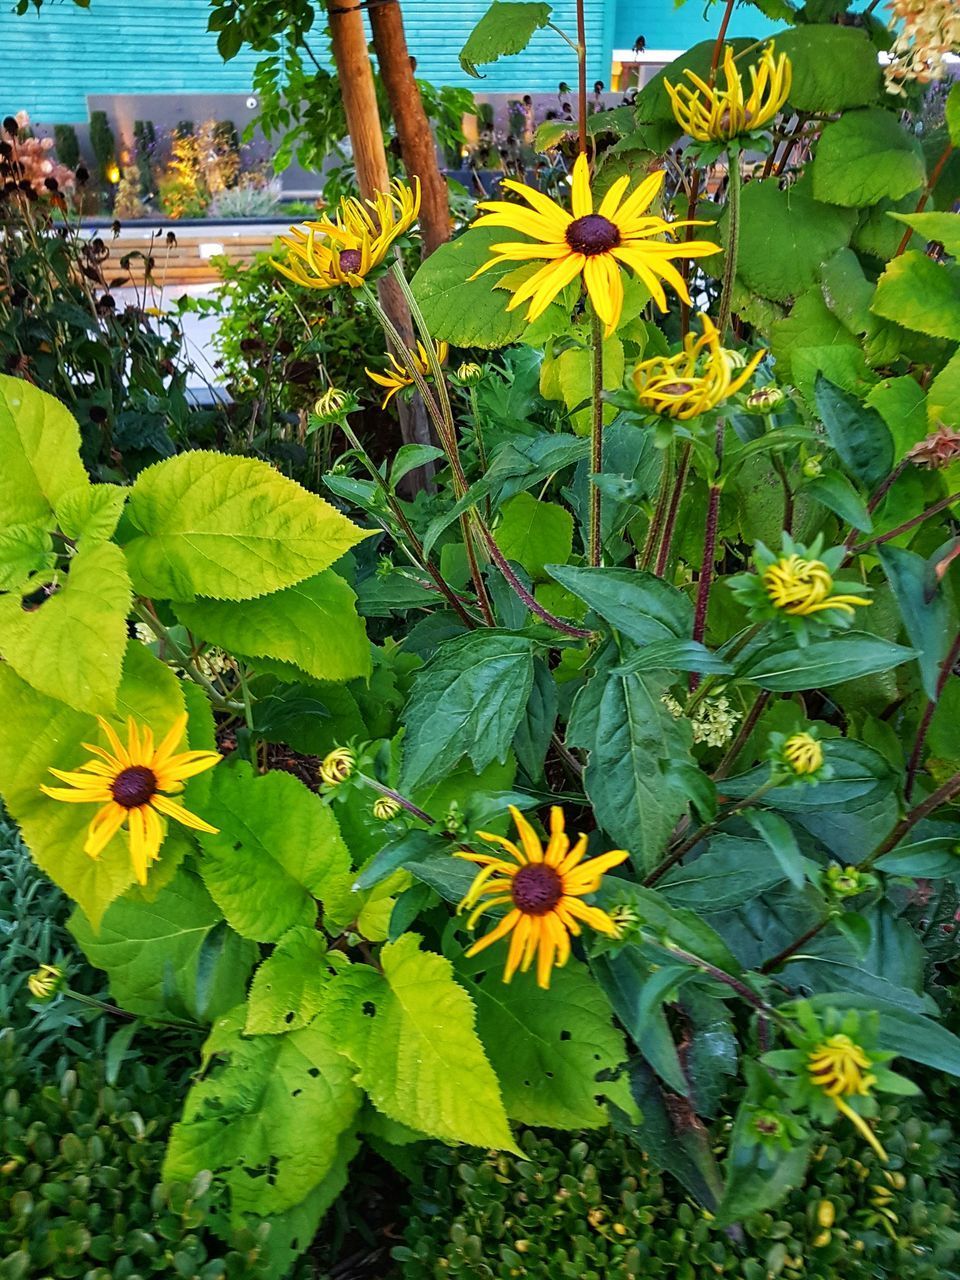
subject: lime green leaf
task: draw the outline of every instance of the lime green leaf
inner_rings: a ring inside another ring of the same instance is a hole
[[[826,429],[830,442],[849,471],[871,490],[890,473],[894,464],[894,446],[892,437],[886,423],[877,411],[866,406],[821,375],[818,375],[815,385],[816,406]]]
[[[813,641],[801,648],[791,636],[771,642],[752,654],[738,670],[737,675],[771,691],[789,692],[830,686],[859,677],[889,670],[916,656],[913,650],[863,632],[851,631],[825,639]]]
[[[365,1088],[375,1106],[388,1117],[437,1138],[480,1146],[513,1149],[513,1143],[497,1080],[475,1031],[475,1007],[466,992],[454,981],[451,964],[439,955],[419,950],[419,936],[409,933],[381,950],[382,973],[357,965],[339,978],[324,1016],[336,1033],[341,1049],[357,1067],[356,1082]]]
[[[801,294],[796,300],[788,316],[774,323],[771,329],[770,345],[778,370],[778,377],[793,379],[791,356],[806,349],[820,350],[833,346],[847,346],[859,352],[861,343],[826,306],[820,287]]]
[[[890,262],[878,284],[872,311],[907,328],[938,337],[960,341],[960,269],[954,264],[938,264],[919,251],[909,251]]]
[[[540,500],[523,491],[507,501],[501,509],[502,518],[495,534],[496,543],[507,559],[518,563],[536,580],[545,580],[544,565],[549,562],[563,564],[570,558],[573,540],[573,517],[563,506]]]
[[[786,54],[792,63],[792,85],[788,101],[795,110],[823,114],[867,106],[877,101],[880,89],[880,72],[875,48],[864,29],[817,24],[800,26],[776,36],[776,52]]]
[[[205,1052],[219,1059],[205,1079],[189,1090],[182,1120],[172,1128],[162,1178],[188,1183],[200,1170],[208,1170],[229,1189],[230,1219],[237,1225],[245,1212],[265,1216],[299,1205],[337,1166],[341,1150],[341,1137],[351,1131],[363,1097],[350,1079],[350,1066],[339,1053],[334,1035],[315,1023],[282,1036],[258,1036],[247,1040],[242,1033],[244,1010],[242,1006],[221,1020],[213,1030]]]
[[[215,771],[203,817],[219,829],[218,834],[200,833],[204,856],[199,867],[209,890],[233,928],[244,937],[263,942],[278,941],[292,927],[313,925],[317,915],[316,900],[337,899],[349,892],[350,859],[332,812],[293,775],[275,771],[257,777],[250,765],[245,762]]]
[[[509,985],[503,983],[499,968],[467,984],[476,1004],[479,1032],[501,1084],[507,1115],[524,1124],[573,1129],[603,1125],[608,1117],[599,1100],[607,1086],[597,1079],[599,1073],[618,1068],[626,1057],[623,1036],[612,1024],[612,1010],[606,997],[582,964],[574,961],[552,974],[550,990],[540,989],[531,974],[519,976]]]
[[[3,461],[0,470],[0,525],[45,522],[60,499],[72,489],[89,486],[89,481],[80,458],[80,431],[75,419],[60,402],[21,379],[0,375],[0,457]]]
[[[533,682],[533,644],[527,638],[495,633],[476,632],[442,644],[430,662],[417,674],[402,720],[406,728],[400,789],[408,793],[442,777],[468,754],[477,773],[494,760],[504,761],[525,707]]]
[[[157,463],[141,472],[130,493],[127,516],[141,533],[125,545],[131,574],[138,592],[156,598],[190,602],[198,595],[229,600],[251,599],[292,585],[332,565],[346,551],[369,536],[325,502],[260,460],[194,450]]]
[[[431,334],[459,346],[475,346],[485,349],[499,348],[517,339],[526,326],[525,306],[508,313],[509,293],[495,287],[503,277],[515,269],[516,263],[508,262],[491,268],[476,279],[470,279],[491,256],[491,246],[504,240],[503,230],[495,228],[477,228],[468,230],[449,243],[441,246],[430,255],[417,271],[412,281],[412,287]]]
[[[11,815],[18,821],[35,862],[78,904],[95,929],[108,905],[134,883],[126,830],[119,832],[96,861],[83,852],[88,826],[98,808],[94,805],[61,803],[41,793],[40,785],[54,783],[49,768],[74,769],[87,757],[81,742],[98,742],[99,734],[95,719],[33,689],[5,663],[0,663],[0,792]],[[159,740],[184,708],[180,681],[140,643],[129,643],[118,699],[118,728],[123,717],[132,713],[151,727]],[[171,857],[183,856],[171,832],[150,875],[156,876]],[[185,806],[191,808],[192,783],[187,784]]]
[[[103,484],[87,484],[68,491],[62,495],[55,507],[55,514],[58,526],[65,535],[74,540],[84,538],[90,541],[103,541],[111,538],[116,530],[129,491],[119,486]]]
[[[818,281],[822,263],[848,243],[854,224],[854,215],[813,198],[806,184],[781,190],[775,180],[748,183],[743,190],[741,235],[737,271],[739,279],[751,290],[765,297],[782,301],[803,293]]]
[[[945,108],[945,115],[948,132],[951,142],[955,148],[960,148],[960,82],[955,82],[948,93]]]
[[[90,963],[107,972],[112,998],[125,1010],[143,1016],[166,1015],[213,1020],[243,999],[246,982],[255,961],[256,947],[224,927],[221,913],[197,876],[181,868],[169,884],[149,902],[137,889],[110,905],[96,931],[79,909],[72,914],[70,928]],[[207,997],[202,1003],[197,999],[205,944],[213,939],[218,943],[213,971],[204,976]]]
[[[501,56],[517,54],[524,49],[535,32],[548,24],[552,10],[551,4],[532,2],[512,2],[508,0],[495,0],[471,32],[459,55],[461,67],[471,76],[481,78],[476,66],[497,61]]]
[[[327,948],[323,936],[312,927],[297,927],[285,934],[269,957],[261,963],[251,984],[245,1028],[245,1034],[281,1034],[296,1030],[310,1022],[320,1009],[327,984],[331,975],[325,961]]]
[[[23,586],[32,573],[51,567],[55,562],[52,537],[42,524],[15,524],[0,530],[0,591],[14,591]]]
[[[926,242],[942,244],[945,250],[954,257],[960,255],[960,214],[947,212],[891,213],[892,217],[912,228]]]
[[[569,410],[580,409],[572,414],[572,423],[578,435],[589,435],[592,413],[589,403],[592,399],[593,377],[593,351],[583,346],[574,346],[562,351],[556,359],[556,367],[560,395]],[[623,342],[614,335],[603,340],[603,390],[613,391],[621,389],[625,365]],[[604,405],[604,421],[609,424],[616,415],[616,406]]]
[[[880,109],[867,109],[850,112],[825,127],[818,144],[813,163],[813,192],[816,198],[829,204],[855,208],[868,207],[885,198],[896,200],[910,193],[923,184],[926,170],[918,142],[902,128],[894,114]]]
[[[291,663],[319,680],[345,681],[371,674],[371,650],[363,622],[356,613],[356,596],[343,578],[329,569],[301,583],[251,601],[219,601],[203,599],[176,605],[177,616],[196,636],[228,650],[252,658],[265,657]]]
[[[949,425],[960,425],[960,351],[958,351],[943,368],[930,385],[927,400],[928,425],[933,429],[940,421]]]
[[[49,583],[59,588],[43,602],[25,608],[18,592],[0,596],[0,654],[18,674],[39,690],[80,710],[105,715],[114,709],[127,640],[126,621],[132,599],[123,552],[116,545],[104,542],[80,549],[71,562],[67,576],[49,571],[30,580],[31,592]]]

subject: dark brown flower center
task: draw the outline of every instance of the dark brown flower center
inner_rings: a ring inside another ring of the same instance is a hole
[[[597,214],[591,214],[577,219],[570,223],[566,231],[566,239],[569,246],[576,252],[589,256],[593,256],[612,250],[620,244],[620,233],[616,225],[604,216]]]
[[[545,915],[555,907],[563,895],[563,886],[561,878],[557,871],[543,863],[531,863],[522,867],[513,878],[512,887],[512,896],[515,906],[523,913],[536,916]]]
[[[157,780],[153,770],[144,766],[131,766],[121,771],[113,781],[111,789],[114,800],[124,808],[131,809],[147,804],[157,791]]]
[[[678,396],[687,394],[693,390],[692,384],[687,382],[677,382],[665,384],[660,390],[664,394]]]
[[[358,273],[362,265],[362,254],[360,250],[356,249],[346,249],[340,252],[339,263],[341,270],[345,273]]]

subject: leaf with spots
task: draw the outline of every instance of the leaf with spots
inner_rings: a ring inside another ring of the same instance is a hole
[[[313,928],[297,927],[283,936],[271,955],[260,964],[250,988],[245,1033],[249,1035],[285,1033],[305,1026],[319,1012],[332,971],[326,961],[327,948],[322,935]]]

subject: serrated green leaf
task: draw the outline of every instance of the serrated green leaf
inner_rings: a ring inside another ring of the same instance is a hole
[[[320,1010],[331,974],[326,962],[326,944],[323,937],[315,928],[297,927],[285,934],[270,955],[259,965],[250,987],[244,1031],[246,1035],[267,1034],[284,1034],[307,1025]]]
[[[945,108],[945,120],[952,145],[956,148],[960,148],[960,83],[954,83],[948,93]]]
[[[338,980],[324,1016],[334,1029],[341,1049],[357,1067],[355,1079],[366,1090],[375,1106],[389,1118],[442,1140],[513,1150],[514,1146],[496,1077],[475,1030],[475,1007],[466,992],[454,980],[451,964],[441,956],[419,950],[420,937],[409,933],[380,951],[381,973],[365,966],[354,966]]]
[[[922,153],[916,140],[901,127],[897,116],[885,110],[870,108],[848,112],[835,122],[826,125],[817,146],[812,167],[813,195],[828,204],[865,209],[886,198],[896,200],[921,187],[926,176]]]
[[[242,999],[256,956],[256,949],[230,929],[223,934],[211,971],[205,974],[203,999],[198,999],[203,946],[223,922],[221,913],[197,876],[181,868],[169,883],[149,902],[137,889],[109,906],[96,931],[81,911],[75,911],[70,920],[70,929],[91,964],[107,972],[112,998],[127,1011],[145,1016],[165,1014],[209,1021],[220,1016]]]
[[[894,449],[893,440],[883,419],[877,411],[862,404],[858,398],[848,393],[820,374],[815,382],[815,395],[816,405],[831,443],[850,472],[871,489],[889,474],[894,464]]]
[[[892,260],[880,279],[871,311],[910,329],[936,337],[960,341],[960,270],[955,264],[937,263],[921,252],[910,250]]]
[[[162,1178],[188,1183],[200,1170],[208,1170],[228,1188],[230,1221],[239,1226],[245,1212],[265,1216],[297,1206],[329,1176],[341,1157],[341,1138],[352,1130],[362,1099],[332,1032],[315,1023],[285,1035],[245,1038],[242,1033],[244,1010],[242,1005],[216,1024],[205,1053],[224,1059],[187,1094],[182,1120],[172,1128]]]
[[[198,595],[225,600],[247,600],[288,587],[324,570],[370,534],[354,525],[331,506],[260,460],[192,450],[142,470],[130,493],[127,516],[140,532],[125,545],[130,571],[137,592],[156,598],[191,603]]]
[[[533,682],[533,644],[526,638],[491,632],[476,632],[442,644],[434,657],[416,676],[403,717],[405,731],[400,789],[407,793],[441,778],[467,754],[477,773],[494,760],[504,761],[525,707]]]
[[[948,212],[916,212],[907,214],[893,212],[891,216],[915,230],[925,242],[942,244],[945,250],[954,257],[960,255],[960,214]]]
[[[517,54],[526,47],[534,33],[548,23],[552,10],[551,4],[536,2],[521,2],[517,0],[495,0],[471,32],[459,55],[460,65],[469,75],[481,78],[476,67],[497,61],[501,56]]]
[[[30,574],[50,568],[57,561],[53,551],[53,542],[49,531],[41,524],[15,524],[0,530],[0,592],[15,591],[19,588],[26,590]]]
[[[50,582],[58,588],[44,602],[25,607],[18,592],[0,596],[0,656],[21,676],[40,691],[81,711],[107,715],[114,709],[128,637],[126,623],[132,596],[123,553],[116,545],[104,542],[80,549],[71,561],[68,574],[47,572],[30,579],[31,592]]]
[[[687,638],[694,622],[692,605],[684,594],[654,574],[639,570],[616,568],[591,568],[575,566],[549,565],[547,570],[551,577],[583,601],[613,627],[636,644],[646,644],[656,641]]]
[[[941,422],[955,426],[960,425],[960,350],[952,357],[931,383],[927,397],[927,420],[931,430]]]
[[[0,473],[0,526],[46,522],[55,506],[70,490],[89,486],[89,480],[80,458],[80,431],[75,419],[58,400],[21,379],[0,374],[0,458],[4,459]]]
[[[557,504],[538,500],[528,493],[523,492],[508,500],[501,509],[501,520],[494,535],[498,546],[507,559],[520,564],[534,580],[545,580],[544,567],[545,563],[564,564],[571,554],[573,541],[573,517],[567,509]]]
[[[520,975],[510,984],[504,984],[498,969],[466,984],[477,1006],[478,1031],[500,1081],[506,1110],[510,1118],[523,1124],[575,1129],[605,1125],[607,1113],[600,1100],[606,1087],[597,1074],[618,1068],[626,1057],[623,1035],[613,1026],[611,1004],[583,965],[573,961],[553,973],[549,990],[540,989],[531,975]]]
[[[763,688],[778,692],[787,692],[827,687],[859,677],[889,670],[916,656],[913,650],[864,632],[850,631],[825,639],[815,640],[801,648],[791,636],[771,642],[753,653],[737,670],[738,678],[748,680]]]
[[[335,682],[370,676],[371,650],[363,621],[356,613],[356,594],[334,570],[327,570],[297,585],[248,601],[223,601],[199,599],[190,604],[178,603],[175,610],[181,622],[199,638],[250,658],[270,658],[290,663],[317,679]]]
[[[331,810],[291,774],[274,771],[257,777],[250,765],[244,762],[215,771],[204,816],[219,829],[217,834],[200,833],[204,855],[199,869],[211,894],[236,932],[255,941],[276,942],[291,928],[314,925],[318,901],[338,905],[350,891],[350,858]]]
[[[526,326],[525,311],[522,307],[508,313],[509,293],[496,287],[502,278],[515,268],[516,263],[508,262],[491,268],[476,279],[470,279],[491,256],[491,245],[503,241],[503,232],[495,228],[472,228],[435,250],[417,270],[411,285],[431,334],[458,346],[496,349],[516,340]]]
[[[112,537],[118,525],[129,491],[119,486],[104,484],[88,484],[66,491],[54,506],[57,525],[66,536],[74,540],[103,541]]]
[[[881,80],[876,50],[866,31],[858,28],[829,25],[809,24],[776,35],[776,52],[786,54],[792,65],[792,82],[788,103],[797,111],[825,114],[867,106],[875,102],[879,96]]]
[[[803,293],[818,282],[822,263],[848,244],[856,218],[850,212],[814,198],[807,182],[782,190],[775,180],[748,183],[743,190],[741,235],[737,269],[738,278],[752,291],[770,299],[784,301]]]

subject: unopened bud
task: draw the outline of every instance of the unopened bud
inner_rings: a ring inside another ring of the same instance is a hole
[[[773,413],[783,402],[785,398],[783,389],[771,384],[753,390],[747,397],[746,402],[747,409],[752,412],[765,415]]]

